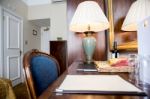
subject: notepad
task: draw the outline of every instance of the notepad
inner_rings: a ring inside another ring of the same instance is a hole
[[[79,64],[77,68],[77,71],[89,72],[93,72],[92,71],[94,72],[97,71],[95,64],[86,64],[82,63],[84,64]]]
[[[118,94],[141,95],[145,95],[145,93],[140,89],[136,87],[119,76],[117,75],[67,75],[63,82],[62,83],[59,87],[59,88],[56,89],[56,92],[63,93],[90,93],[94,94],[92,93],[105,94]]]

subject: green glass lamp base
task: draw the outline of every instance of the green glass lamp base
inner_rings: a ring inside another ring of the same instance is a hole
[[[95,49],[96,45],[96,40],[93,36],[89,35],[88,35],[84,38],[83,39],[83,46],[86,59],[86,63],[89,64],[91,64],[93,62],[93,58],[92,60]]]

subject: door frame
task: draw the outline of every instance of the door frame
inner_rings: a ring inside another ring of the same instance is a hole
[[[2,17],[0,17],[0,77],[3,77],[3,41],[2,28]],[[0,16],[2,16],[2,7],[0,5]]]
[[[20,57],[21,59],[21,64],[20,62],[21,65],[20,70],[22,83],[24,81],[23,76],[23,18],[19,15],[5,8],[1,7],[1,16],[5,15],[4,14],[4,12],[6,12],[20,19],[21,21],[21,31],[20,36],[21,38],[20,39],[21,43],[20,41],[21,47],[20,45],[21,49],[20,47],[21,52],[22,52]],[[3,70],[4,72],[4,66],[3,68],[4,64],[4,59],[3,61],[4,57],[4,36],[3,32],[4,34],[3,30],[4,32],[3,28],[3,24],[4,24],[2,20],[3,20],[3,16],[1,19],[1,31],[0,35],[1,37],[1,41],[0,39],[1,45],[0,43],[1,49],[0,48],[1,52],[2,56],[1,54],[2,58],[1,57],[2,61],[2,64],[0,64],[2,66],[0,67],[2,71],[2,78],[4,75]]]

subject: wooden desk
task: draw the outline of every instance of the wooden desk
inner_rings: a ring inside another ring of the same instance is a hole
[[[95,94],[97,95],[87,94],[70,94],[56,95],[56,93],[53,93],[54,90],[60,86],[58,85],[60,85],[67,74],[76,75],[86,75],[90,74],[91,76],[91,74],[96,75],[107,74],[111,75],[116,74],[120,75],[122,77],[127,80],[128,78],[128,73],[106,73],[90,72],[77,72],[76,69],[79,63],[80,62],[74,62],[68,69],[68,70],[63,73],[58,79],[58,80],[53,83],[53,85],[48,88],[39,98],[40,99],[150,99],[150,85],[146,85],[142,87],[141,85],[141,88],[149,95],[147,96],[131,96],[115,95],[101,95]]]

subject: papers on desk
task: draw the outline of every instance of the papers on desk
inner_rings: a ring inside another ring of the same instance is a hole
[[[56,92],[61,93],[86,93],[107,94],[113,94],[130,95],[145,95],[145,93],[141,90],[136,87],[123,79],[120,76],[116,75],[67,75],[63,82],[62,83],[56,91]]]

